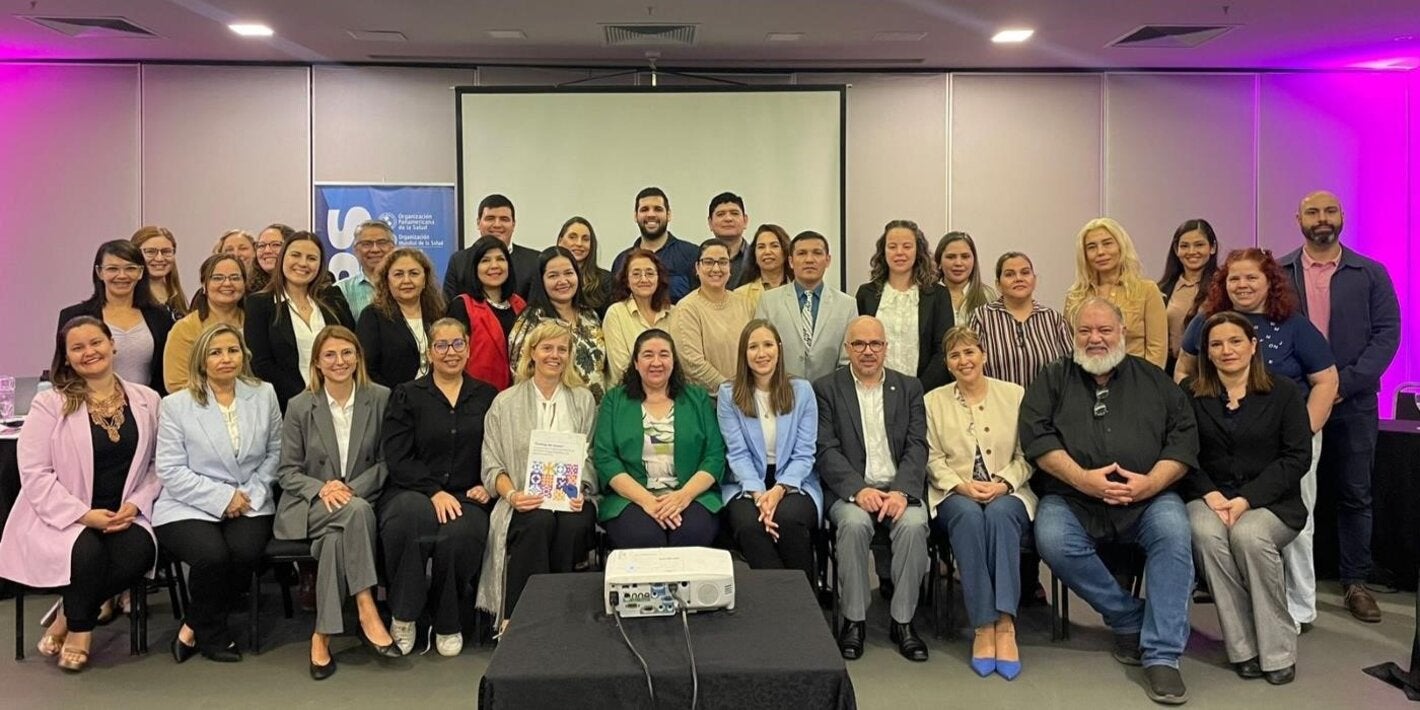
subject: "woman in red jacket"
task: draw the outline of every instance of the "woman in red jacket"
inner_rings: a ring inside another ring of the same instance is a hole
[[[517,318],[526,307],[526,302],[514,292],[514,275],[508,247],[497,237],[486,236],[479,239],[472,248],[478,286],[472,293],[461,295],[448,304],[447,315],[463,323],[468,329],[469,358],[466,367],[467,374],[494,387],[499,392],[511,385],[511,367],[508,348],[508,336]]]

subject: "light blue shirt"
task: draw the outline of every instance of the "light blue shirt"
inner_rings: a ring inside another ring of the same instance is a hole
[[[355,274],[339,281],[335,285],[344,296],[354,318],[358,321],[361,312],[371,304],[375,295],[375,285],[362,270]]]

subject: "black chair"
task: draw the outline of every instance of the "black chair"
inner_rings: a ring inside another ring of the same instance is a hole
[[[147,631],[148,609],[146,596],[147,580],[142,579],[130,588],[130,656],[148,652]],[[19,661],[25,658],[25,620],[24,604],[26,593],[53,591],[31,588],[17,582],[12,582],[14,586],[15,624],[15,660]]]
[[[829,620],[831,633],[837,634],[842,620],[837,575],[836,528],[831,519],[825,515],[817,545],[823,548],[823,558],[828,564],[819,564],[820,583],[831,596],[833,613]],[[936,603],[935,586],[931,561],[935,560],[934,543],[929,531],[928,542],[929,572],[924,578],[922,584],[924,588],[920,599],[925,600],[934,607]],[[885,526],[875,527],[874,536],[870,543],[870,553],[875,556],[891,554],[890,530]]]
[[[281,540],[273,538],[268,542],[260,563],[252,574],[249,593],[249,648],[251,653],[260,654],[260,578],[264,568],[274,568],[284,564],[310,563],[314,564],[316,560],[311,553],[311,540]],[[294,608],[289,578],[279,573],[275,575],[281,590],[284,618],[291,619],[294,615]]]
[[[1143,591],[1144,571],[1146,559],[1142,548],[1134,544],[1112,543],[1102,543],[1097,546],[1097,551],[1101,559],[1113,574],[1122,587],[1128,588],[1133,596],[1137,598],[1141,596]],[[1052,641],[1068,640],[1070,636],[1069,607],[1069,591],[1064,582],[1051,570],[1052,586],[1051,600],[1052,610]]]
[[[932,604],[934,634],[939,638],[953,638],[955,633],[953,601],[955,597],[956,579],[953,573],[955,566],[954,556],[948,537],[938,532],[937,527],[931,527],[930,540],[933,563],[930,570],[932,590],[931,600]],[[1032,527],[1028,526],[1023,532],[1021,543],[1021,559],[1035,558],[1035,553]],[[941,568],[945,568],[944,575]]]

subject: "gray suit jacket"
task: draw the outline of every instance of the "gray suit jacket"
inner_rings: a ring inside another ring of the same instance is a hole
[[[356,390],[349,444],[349,455],[341,471],[336,470],[340,455],[331,411],[325,392],[303,392],[290,400],[284,422],[278,482],[283,492],[274,523],[274,537],[286,540],[302,540],[309,537],[308,522],[310,505],[317,500],[320,489],[327,481],[343,478],[357,496],[375,504],[387,475],[380,434],[390,391],[381,385],[371,383]]]
[[[757,307],[756,317],[768,319],[779,330],[782,342],[782,355],[788,374],[813,381],[827,375],[848,362],[842,340],[850,321],[858,315],[856,300],[850,296],[825,284],[814,325],[814,334],[810,346],[806,348],[801,331],[802,317],[794,282],[763,292]]]
[[[865,487],[866,448],[862,418],[854,378],[849,368],[843,368],[814,382],[819,418],[817,454],[817,466],[827,492],[845,501]],[[926,420],[922,387],[918,379],[885,369],[883,400],[885,425],[892,457],[896,465],[896,475],[888,488],[920,500],[925,496],[927,459]]]

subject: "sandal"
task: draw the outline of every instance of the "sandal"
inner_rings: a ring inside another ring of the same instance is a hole
[[[60,669],[71,672],[81,672],[87,664],[89,659],[89,652],[86,650],[68,647],[64,647],[57,664]]]
[[[106,625],[114,620],[116,616],[114,600],[110,599],[103,602],[101,606],[96,620],[99,625]]]
[[[44,634],[41,637],[37,645],[37,650],[42,656],[51,657],[58,655],[62,649],[65,636]]]

